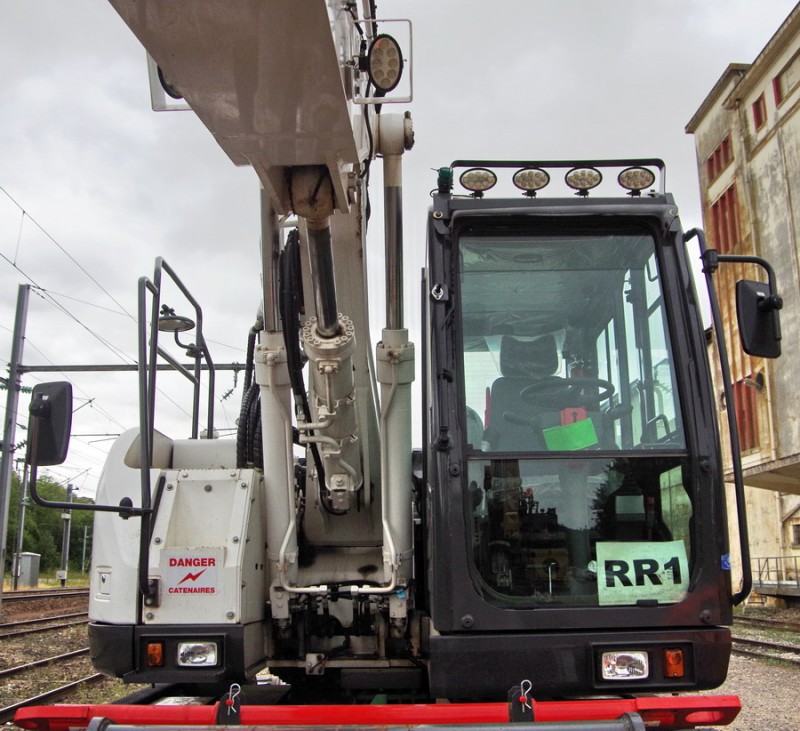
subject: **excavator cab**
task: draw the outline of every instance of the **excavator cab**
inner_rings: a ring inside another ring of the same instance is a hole
[[[427,461],[428,572],[432,622],[430,682],[435,695],[497,696],[524,677],[540,692],[658,691],[715,686],[723,679],[727,662],[731,612],[729,574],[718,569],[727,553],[713,397],[708,380],[703,331],[695,297],[685,297],[693,285],[674,204],[665,192],[646,197],[490,199],[481,195],[458,197],[440,188],[431,213],[426,287],[428,372],[426,402],[430,448]],[[668,676],[663,653],[677,647],[685,654],[687,672],[680,678]],[[464,431],[478,413],[484,415],[484,434],[479,444]],[[478,665],[493,665],[491,677],[478,671]],[[637,661],[617,664],[614,658],[623,654]]]

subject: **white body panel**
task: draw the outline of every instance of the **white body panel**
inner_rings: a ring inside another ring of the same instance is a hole
[[[136,624],[139,601],[138,592],[138,569],[140,530],[140,518],[121,519],[117,513],[97,512],[94,518],[93,543],[90,582],[90,618],[95,621],[117,624]],[[134,506],[141,505],[140,470],[126,457],[137,452],[139,430],[131,429],[122,434],[111,448],[98,484],[97,500],[99,504],[117,504],[125,497],[131,497]],[[156,432],[157,458],[166,461],[171,459],[171,442]],[[156,484],[161,470],[153,469],[151,473],[151,486]]]
[[[145,624],[194,624],[201,616],[203,624],[246,623],[263,619],[265,603],[264,513],[263,484],[260,475],[251,470],[221,469],[212,470],[194,469],[190,471],[164,471],[165,487],[162,495],[150,545],[149,576],[160,580],[159,607],[148,607],[144,616]]]
[[[263,619],[266,589],[264,552],[266,519],[261,474],[235,468],[235,442],[228,440],[170,440],[156,432],[151,484],[155,501],[157,486],[163,475],[164,484],[150,547],[149,577],[160,579],[159,607],[149,607],[144,617],[146,623],[194,623],[201,615],[204,623],[245,623]],[[90,617],[93,621],[116,624],[136,624],[138,604],[138,563],[141,520],[136,517],[125,519],[114,513],[100,512],[95,515],[94,540],[90,585]],[[129,430],[113,445],[99,483],[98,502],[115,505],[128,496],[136,507],[140,504],[140,473],[138,467],[138,430]]]

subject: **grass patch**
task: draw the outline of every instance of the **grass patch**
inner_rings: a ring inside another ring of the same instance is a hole
[[[61,588],[61,581],[56,576],[55,570],[40,574],[37,588],[41,589],[54,588]],[[66,584],[67,587],[85,588],[89,585],[89,573],[69,572]],[[3,591],[7,592],[12,590],[12,584],[10,572],[7,572],[3,578]],[[32,588],[20,586],[20,590]]]

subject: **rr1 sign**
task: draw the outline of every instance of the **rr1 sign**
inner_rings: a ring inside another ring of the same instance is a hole
[[[599,604],[604,605],[631,605],[640,600],[655,601],[659,603],[675,603],[683,597],[688,587],[688,563],[683,540],[664,542],[597,542],[597,573]]]

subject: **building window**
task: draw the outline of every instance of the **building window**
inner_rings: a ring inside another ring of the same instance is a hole
[[[773,89],[776,106],[783,102],[800,82],[800,53],[797,53],[792,59],[773,80]]]
[[[733,384],[733,391],[736,421],[739,435],[740,449],[743,453],[758,448],[757,410],[757,389],[746,382],[750,379],[742,379]]]
[[[730,136],[731,135],[727,135],[708,158],[706,162],[709,183],[715,180],[730,163],[733,159],[733,153]]]
[[[738,244],[739,238],[738,205],[735,184],[732,184],[711,206],[712,242],[717,250],[723,254],[728,252]]]
[[[800,523],[794,523],[790,526],[791,530],[791,543],[792,547],[800,547]]]
[[[762,93],[752,105],[753,118],[755,130],[761,129],[767,121],[767,112],[764,94]]]
[[[774,99],[775,101],[776,107],[780,105],[786,96],[786,91],[781,79],[780,75],[775,77],[774,77],[772,82]]]

